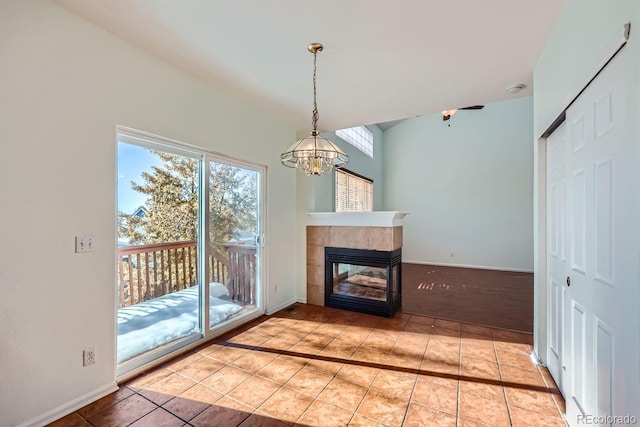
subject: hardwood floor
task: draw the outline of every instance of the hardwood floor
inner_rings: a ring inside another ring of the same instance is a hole
[[[530,333],[533,333],[533,273],[525,273],[465,268],[403,263],[402,298],[403,312],[428,316]]]

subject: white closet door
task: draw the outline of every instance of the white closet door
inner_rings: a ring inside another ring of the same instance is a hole
[[[632,211],[631,198],[624,197],[625,189],[634,178],[631,157],[632,136],[626,117],[627,96],[625,90],[628,59],[623,49],[566,112],[566,142],[562,142],[562,134],[550,139],[548,200],[550,204],[548,221],[550,225],[548,254],[551,320],[550,325],[549,368],[565,394],[568,420],[571,426],[585,424],[589,417],[604,417],[623,414],[617,412],[625,406],[617,405],[618,391],[624,389],[624,371],[634,363],[620,347],[628,344],[620,334],[625,315],[619,309],[625,306],[625,299],[635,294],[629,287],[637,282],[636,269],[625,263],[623,254],[638,231],[638,221],[628,214]]]

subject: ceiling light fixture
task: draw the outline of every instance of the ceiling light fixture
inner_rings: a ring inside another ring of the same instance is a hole
[[[450,119],[457,111],[457,109],[452,109],[450,110],[445,110],[441,112],[443,119],[443,121],[446,121]]]
[[[323,51],[323,45],[319,43],[311,43],[307,48],[314,56],[313,81],[313,101],[312,124],[313,128],[309,136],[301,139],[292,145],[285,153],[281,154],[281,163],[287,167],[296,168],[307,175],[315,175],[328,174],[335,168],[342,167],[348,163],[348,156],[335,144],[326,138],[320,136],[317,127],[319,117],[316,98],[316,63],[317,53]]]
[[[484,107],[484,105],[471,105],[471,106],[455,109],[445,110],[441,112],[443,121],[449,121],[454,114],[456,114],[457,111],[462,110],[482,110]],[[448,125],[450,128],[450,123]]]

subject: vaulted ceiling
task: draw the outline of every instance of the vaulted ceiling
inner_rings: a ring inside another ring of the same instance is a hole
[[[488,103],[532,94],[532,71],[562,6],[562,0],[448,0],[326,0],[320,1],[292,0],[53,0],[58,4],[137,45],[212,85],[259,108],[267,109],[297,128],[310,128],[313,56],[305,49],[309,42],[322,42],[326,48],[318,56],[318,98],[321,130],[330,130],[358,125],[392,121],[463,106]],[[516,95],[506,94],[506,86],[522,82],[528,87]]]

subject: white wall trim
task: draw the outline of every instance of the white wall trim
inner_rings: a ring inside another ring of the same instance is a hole
[[[535,271],[528,269],[524,269],[501,267],[487,266],[483,266],[463,264],[445,263],[436,262],[418,261],[402,259],[402,263],[418,264],[423,265],[429,265],[449,267],[467,268],[472,269],[477,269],[498,271],[513,272],[528,273],[532,273]]]
[[[299,303],[307,304],[307,300],[306,297],[298,297],[296,301]]]
[[[43,414],[17,425],[19,427],[34,426],[39,426],[46,425],[59,419],[89,404],[120,389],[115,382],[113,382],[97,389],[91,391],[71,401],[65,403]]]
[[[271,315],[297,302],[297,298],[293,298],[271,309],[266,312],[267,315]]]
[[[530,354],[530,358],[533,364],[537,366],[546,367],[546,364],[540,359],[535,351],[532,351]]]

